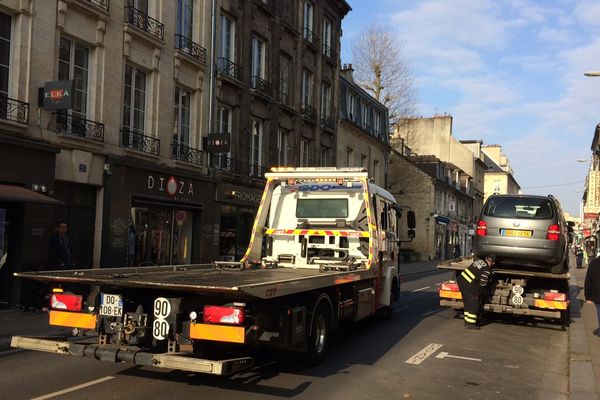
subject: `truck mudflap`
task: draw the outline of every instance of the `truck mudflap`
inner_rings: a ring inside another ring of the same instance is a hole
[[[188,353],[161,353],[157,354],[143,351],[135,347],[128,347],[109,345],[90,344],[71,342],[63,338],[56,338],[13,336],[11,342],[11,346],[16,348],[82,357],[92,358],[102,361],[130,363],[138,365],[169,369],[176,369],[186,371],[216,375],[230,375],[253,366],[255,360],[251,357],[245,357],[222,360],[214,360],[198,358]]]

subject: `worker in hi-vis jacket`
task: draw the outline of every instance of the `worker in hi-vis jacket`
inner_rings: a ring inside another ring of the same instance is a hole
[[[469,329],[480,329],[479,323],[480,306],[480,297],[488,283],[491,273],[491,269],[495,263],[496,259],[495,255],[487,255],[484,260],[476,260],[458,276],[457,281],[462,296],[464,307],[464,314],[465,326]]]

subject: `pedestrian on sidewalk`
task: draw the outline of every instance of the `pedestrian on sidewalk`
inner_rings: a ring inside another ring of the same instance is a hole
[[[491,270],[495,263],[496,259],[495,255],[490,254],[483,260],[476,260],[457,277],[457,282],[462,296],[464,307],[464,313],[465,327],[468,329],[480,329],[479,322],[479,316],[481,309],[481,303],[480,298],[485,292],[491,274]]]
[[[586,301],[591,304],[595,304],[597,315],[598,320],[599,328],[594,331],[595,336],[600,336],[600,258],[593,258],[589,264],[585,279],[585,284],[584,288],[585,296]]]
[[[49,267],[57,269],[70,269],[74,267],[72,260],[72,253],[71,240],[68,234],[68,226],[66,222],[61,221],[56,226],[55,231],[50,238],[49,251]]]
[[[576,260],[576,268],[582,268],[583,264],[583,254],[584,256],[583,249],[579,246],[577,246],[575,250]]]

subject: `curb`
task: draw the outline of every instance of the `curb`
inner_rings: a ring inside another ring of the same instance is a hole
[[[571,301],[570,305],[571,309],[571,324],[569,330],[569,398],[572,400],[600,400],[600,396],[595,380],[593,367],[585,325],[581,314],[582,302],[582,297],[575,274],[572,274],[570,283]]]

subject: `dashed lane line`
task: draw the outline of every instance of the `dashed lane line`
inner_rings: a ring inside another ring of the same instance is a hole
[[[38,397],[31,400],[44,400],[63,395],[64,394],[72,392],[94,385],[110,380],[115,378],[112,376],[107,376],[102,378],[82,384],[65,389]]]
[[[421,291],[431,288],[431,286],[427,286],[425,287],[413,290],[410,292],[412,293]]]

